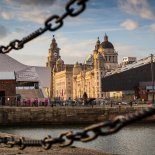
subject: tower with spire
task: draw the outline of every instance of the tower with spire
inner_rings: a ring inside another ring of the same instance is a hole
[[[104,41],[108,41],[108,37],[106,33],[105,32]]]
[[[58,46],[54,35],[53,34],[53,38],[51,43],[50,46],[48,54],[46,66],[49,67],[51,67],[52,71],[55,65],[56,65],[56,61],[59,59],[60,55],[59,53],[60,49],[59,47],[58,49]]]
[[[52,41],[50,45],[50,47],[48,53],[47,61],[46,63],[46,67],[50,67],[51,69],[51,79],[50,94],[50,98],[53,98],[53,87],[54,89],[53,84],[53,77],[54,79],[53,74],[53,72],[56,67],[56,63],[60,57],[60,53],[58,52],[60,52],[60,48],[58,48],[58,47],[54,34],[52,40]]]

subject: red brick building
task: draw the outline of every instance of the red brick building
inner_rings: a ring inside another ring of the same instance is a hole
[[[15,104],[16,94],[16,81],[14,72],[0,72],[0,105],[11,105]]]

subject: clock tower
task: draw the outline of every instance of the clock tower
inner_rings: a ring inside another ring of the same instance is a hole
[[[58,48],[56,40],[54,34],[53,37],[48,53],[48,54],[46,66],[49,67],[51,67],[52,71],[54,67],[56,65],[56,61],[59,59],[60,55],[59,54],[60,48]]]
[[[51,67],[51,81],[50,92],[49,97],[52,98],[53,98],[53,88],[54,90],[53,85],[53,71],[56,65],[57,60],[60,58],[60,53],[59,55],[60,48],[58,48],[56,40],[54,35],[53,34],[53,38],[51,43],[50,46],[48,53],[47,61],[46,66],[47,67]]]

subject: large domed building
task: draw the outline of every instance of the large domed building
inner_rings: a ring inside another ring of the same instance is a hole
[[[114,49],[114,47],[112,43],[108,41],[108,37],[105,33],[104,40],[101,44],[101,47],[104,49]]]
[[[98,45],[99,39],[98,40],[97,44],[97,48],[96,50],[103,55],[103,56],[105,60],[105,69],[108,71],[114,70],[118,65],[118,53],[116,52],[114,47],[112,43],[110,41],[109,43],[108,37],[105,33],[104,40],[100,45]]]
[[[104,97],[104,94],[101,89],[101,80],[104,75],[108,72],[117,68],[118,64],[118,54],[115,50],[114,46],[113,45],[108,39],[108,37],[106,33],[103,40],[103,42],[100,42],[99,38],[97,39],[93,53],[86,57],[85,61],[83,64],[77,62],[73,65],[64,64],[64,62],[60,57],[59,49],[60,50],[57,46],[56,40],[53,35],[53,37],[51,45],[49,51],[47,66],[50,66],[52,69],[52,79],[51,90],[52,98],[56,98],[62,100],[81,98],[82,98],[84,93],[87,93],[87,96],[91,98],[97,98]]]
[[[87,93],[88,97],[93,98],[101,98],[105,96],[101,88],[101,80],[107,72],[109,72],[112,70],[116,69],[118,66],[118,54],[115,50],[113,45],[108,39],[108,37],[105,33],[104,39],[102,43],[100,41],[98,36],[98,38],[96,42],[95,48],[92,55],[91,53],[85,60],[85,64],[82,64],[77,66],[73,68],[73,98],[81,98],[85,91]]]

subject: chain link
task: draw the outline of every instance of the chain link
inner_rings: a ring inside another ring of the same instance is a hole
[[[17,50],[22,49],[26,43],[32,40],[41,35],[47,31],[55,31],[62,27],[63,25],[63,20],[68,16],[75,17],[82,13],[85,10],[86,6],[86,2],[89,0],[70,0],[66,5],[66,12],[61,16],[55,15],[51,16],[47,19],[46,19],[44,23],[44,27],[37,30],[25,37],[20,40],[15,40],[10,42],[8,46],[0,46],[0,53],[4,54],[9,53],[12,49]],[[76,4],[76,8],[75,6]]]
[[[99,136],[105,136],[116,133],[117,132],[124,127],[137,121],[146,118],[155,114],[155,108],[154,106],[146,109],[144,109],[140,112],[133,113],[126,116],[118,116],[111,120],[94,124],[85,128],[83,131],[74,133],[71,131],[66,132],[59,135],[58,137],[54,138],[50,136],[45,137],[43,140],[27,139],[23,137],[16,138],[12,136],[1,136],[0,139],[0,144],[4,144],[7,147],[11,148],[15,146],[18,146],[21,150],[28,146],[40,146],[47,150],[51,148],[53,144],[59,144],[60,147],[64,147],[72,145],[74,141],[87,142],[94,140]],[[86,1],[89,1],[87,0],[70,0],[66,5],[66,11],[62,16],[54,15],[48,18],[44,23],[45,28],[40,28],[35,31],[29,35],[25,37],[20,40],[15,40],[11,42],[8,46],[0,46],[0,53],[6,54],[7,53],[11,51],[12,49],[17,50],[22,49],[26,43],[41,35],[42,34],[47,31],[55,31],[61,27],[63,26],[63,20],[68,16],[74,17],[78,15],[84,11],[86,7]],[[80,7],[73,7],[75,5]]]
[[[54,138],[50,136],[45,137],[43,140],[38,140],[32,139],[28,140],[23,137],[17,138],[16,138],[12,136],[8,136],[0,137],[0,144],[5,144],[6,146],[12,148],[10,147],[18,146],[21,150],[28,146],[33,146],[37,147],[38,146],[42,147],[47,150],[48,149],[49,149],[53,146],[51,145],[57,144],[61,147],[64,147],[72,145],[75,141],[86,142],[88,142],[94,140],[99,136],[105,136],[113,134],[117,132],[126,126],[153,115],[155,114],[155,108],[154,106],[141,110],[143,111],[132,113],[134,114],[129,114],[125,116],[116,116],[114,119],[106,121],[91,125],[85,128],[83,131],[79,132],[73,133],[73,131],[70,131],[60,134],[58,137]]]

